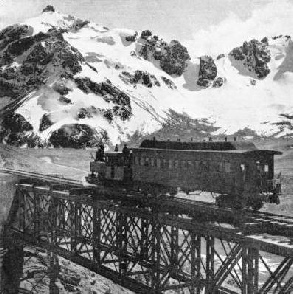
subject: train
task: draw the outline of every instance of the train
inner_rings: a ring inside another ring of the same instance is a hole
[[[128,148],[126,144],[121,152],[117,149],[112,152],[104,152],[104,148],[100,147],[96,155],[96,159],[90,163],[90,173],[86,179],[91,184],[109,186],[138,191],[143,195],[157,197],[161,195],[166,195],[173,197],[180,191],[188,195],[193,192],[210,192],[214,196],[216,204],[221,207],[228,207],[236,209],[251,209],[255,211],[260,210],[265,202],[280,203],[279,197],[281,190],[280,176],[274,177],[274,156],[282,154],[281,152],[272,150],[260,150],[250,141],[208,141],[202,142],[165,141],[153,139],[142,141],[138,148]]]

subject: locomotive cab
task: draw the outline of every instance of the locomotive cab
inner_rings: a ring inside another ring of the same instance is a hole
[[[130,149],[122,152],[109,152],[105,153],[103,159],[97,158],[101,160],[96,160],[90,163],[90,168],[91,174],[88,178],[89,183],[102,184],[105,182],[113,182],[128,183],[131,179],[132,175],[131,170],[131,161],[132,155]]]
[[[131,153],[126,154],[123,152],[109,152],[105,154],[105,180],[111,180],[125,182],[129,182],[131,179]]]

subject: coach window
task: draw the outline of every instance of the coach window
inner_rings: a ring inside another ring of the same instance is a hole
[[[144,157],[141,157],[140,164],[142,166],[144,166],[145,161]]]
[[[151,166],[154,167],[155,165],[155,158],[152,157],[151,160]]]
[[[181,163],[181,168],[185,169],[186,165],[186,161],[182,160]]]
[[[173,167],[173,162],[170,158],[169,163],[169,169],[172,169]]]
[[[145,160],[144,166],[149,166],[149,158],[147,156]]]
[[[245,170],[245,164],[240,164],[240,168],[243,173]]]
[[[266,164],[264,166],[264,172],[267,173],[269,172],[269,166],[270,165]]]
[[[199,169],[199,165],[200,165],[199,161],[194,161],[194,165],[195,169]]]
[[[225,172],[231,172],[231,164],[229,162],[225,162],[224,168],[225,170]]]
[[[177,168],[179,167],[179,162],[180,161],[176,160],[174,162],[174,167]]]
[[[139,165],[139,159],[136,155],[134,158],[135,165]]]
[[[192,161],[188,161],[188,168],[193,168],[193,166],[194,166]]]
[[[161,159],[158,158],[157,161],[157,167],[160,168],[161,168]]]
[[[167,160],[165,159],[163,159],[163,166],[161,167],[166,168],[167,166]]]

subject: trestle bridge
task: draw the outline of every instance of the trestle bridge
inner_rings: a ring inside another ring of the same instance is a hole
[[[293,218],[264,213],[256,213],[248,212],[235,214],[232,210],[219,208],[211,204],[190,201],[185,199],[162,197],[158,199],[142,197],[139,193],[102,187],[85,187],[77,183],[33,176],[25,176],[18,184],[4,232],[4,249],[17,259],[20,255],[22,246],[36,246],[42,248],[51,254],[59,255],[113,280],[136,293],[190,293],[194,294],[209,293],[231,294],[236,293],[250,294],[281,293],[293,293],[293,223]]]

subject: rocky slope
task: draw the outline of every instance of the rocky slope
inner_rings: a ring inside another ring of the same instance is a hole
[[[127,140],[132,136],[148,134],[159,130],[163,126],[170,125],[170,113],[181,113],[190,119],[200,120],[200,128],[206,136],[216,136],[238,132],[245,134],[247,129],[249,134],[283,136],[292,133],[292,103],[289,98],[292,93],[293,72],[293,44],[290,36],[265,37],[261,40],[252,39],[224,54],[217,56],[202,56],[195,59],[184,45],[176,40],[167,42],[148,30],[140,32],[122,29],[109,29],[91,22],[56,12],[53,7],[47,6],[40,16],[28,20],[24,23],[8,27],[0,32],[0,105],[1,117],[0,140],[5,143],[17,145],[39,146],[50,145],[65,147],[69,146],[80,147],[93,146],[101,142],[115,143]]]

